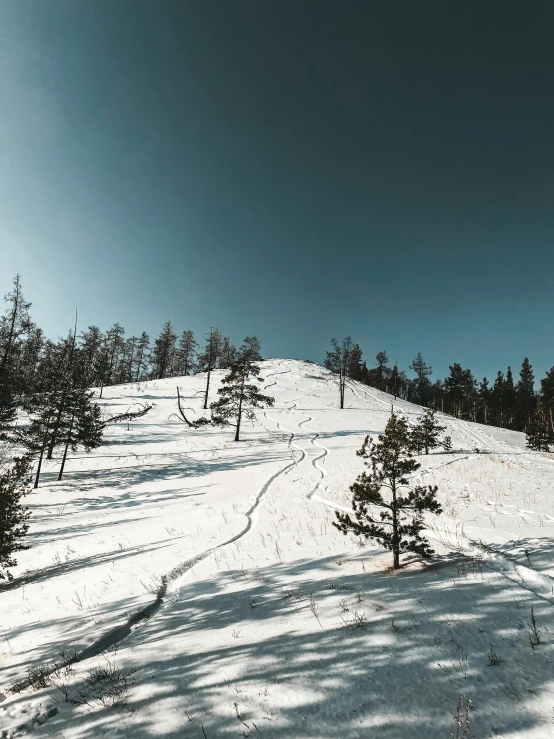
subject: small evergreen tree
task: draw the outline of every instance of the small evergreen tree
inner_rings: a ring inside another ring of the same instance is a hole
[[[43,402],[42,406],[40,410],[32,419],[26,429],[20,431],[18,439],[27,450],[29,458],[37,457],[37,466],[34,477],[34,489],[38,488],[40,474],[45,452],[52,432],[53,426],[52,419],[55,412],[55,406],[54,402]]]
[[[87,453],[101,445],[105,425],[101,418],[101,410],[99,405],[92,402],[92,393],[79,389],[74,391],[69,401],[62,433],[59,438],[58,443],[64,445],[64,450],[58,477],[59,482],[62,478],[69,448],[75,453],[80,445]]]
[[[331,340],[332,350],[326,352],[327,356],[323,366],[339,376],[339,387],[340,409],[344,408],[345,391],[351,352],[353,347],[351,337],[345,337],[340,345],[335,338]]]
[[[30,460],[26,457],[9,458],[9,447],[4,443],[0,449],[0,580],[12,580],[14,576],[7,570],[17,564],[13,554],[28,548],[21,541],[28,531],[27,520],[30,512],[21,503],[21,498],[29,492],[30,478]]]
[[[215,425],[226,426],[234,424],[236,429],[235,441],[240,441],[240,429],[243,416],[250,420],[255,418],[254,408],[274,405],[274,398],[260,393],[257,385],[250,381],[262,382],[263,378],[259,376],[260,368],[257,363],[262,359],[259,352],[260,341],[255,337],[246,337],[239,351],[238,357],[231,367],[229,373],[222,381],[222,387],[218,389],[219,400],[211,404],[212,421]]]
[[[408,477],[422,466],[412,457],[410,433],[406,420],[393,413],[388,422],[384,434],[379,436],[377,444],[368,435],[357,455],[365,459],[370,472],[362,472],[350,488],[353,493],[352,505],[355,521],[347,514],[336,512],[337,520],[334,524],[345,536],[351,532],[358,536],[376,540],[383,546],[393,552],[393,568],[400,568],[400,555],[405,552],[412,552],[428,558],[433,552],[428,541],[421,535],[424,526],[423,517],[425,510],[438,515],[442,509],[436,498],[437,486],[410,485]]]
[[[436,411],[431,408],[426,408],[422,416],[420,416],[416,425],[411,432],[411,435],[415,448],[424,450],[427,456],[430,450],[441,446],[439,439],[440,434],[447,429],[439,424],[436,419]]]
[[[541,403],[539,402],[534,413],[528,423],[526,434],[526,444],[527,448],[538,451],[550,452],[550,445],[554,444],[554,432],[552,428],[550,419],[545,412]]]

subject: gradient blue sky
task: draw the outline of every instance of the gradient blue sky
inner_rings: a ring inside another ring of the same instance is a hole
[[[322,359],[331,337],[349,334],[361,344],[369,365],[382,347],[405,368],[419,350],[441,377],[454,360],[471,367],[479,378],[529,356],[539,375],[554,364],[554,1],[464,0],[417,1],[293,0],[1,0],[0,7],[0,292],[5,293],[15,272],[21,272],[35,320],[52,336],[67,333],[78,305],[81,325],[123,323],[129,335],[146,329],[153,336],[168,317],[179,330],[217,325],[236,341],[253,332],[262,338],[265,355]]]

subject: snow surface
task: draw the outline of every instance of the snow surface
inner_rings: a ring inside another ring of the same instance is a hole
[[[12,738],[32,732],[38,737],[180,737],[353,738],[444,739],[456,733],[453,717],[460,694],[471,700],[472,736],[544,739],[554,736],[554,543],[554,455],[525,451],[523,434],[440,417],[453,441],[453,452],[419,457],[421,482],[438,485],[444,513],[428,523],[436,555],[429,564],[404,556],[405,568],[393,573],[390,552],[345,537],[333,527],[334,509],[350,509],[349,486],[363,466],[356,454],[365,435],[382,433],[393,406],[413,422],[422,409],[355,382],[348,385],[345,410],[339,410],[336,378],[318,365],[292,360],[267,360],[263,364],[264,385],[277,403],[244,427],[243,442],[235,443],[231,429],[188,429],[175,418],[177,382],[194,417],[201,417],[203,375],[105,388],[106,413],[118,413],[146,400],[155,406],[144,418],[110,427],[100,450],[70,459],[63,482],[56,482],[59,461],[44,468],[40,488],[27,498],[32,511],[28,551],[20,553],[13,583],[0,589],[0,736]],[[59,649],[84,655],[68,680],[72,694],[85,688],[88,671],[109,662],[122,669],[136,668],[126,707],[72,706],[54,684],[13,694],[9,688],[32,667],[59,659]],[[532,650],[529,638],[531,606],[540,628],[540,644]],[[167,594],[156,602],[163,576],[167,577]],[[491,644],[501,664],[489,666]],[[214,374],[212,400],[223,373]]]

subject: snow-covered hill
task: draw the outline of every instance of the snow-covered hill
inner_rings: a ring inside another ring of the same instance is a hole
[[[0,722],[1,736],[102,737],[217,737],[443,739],[457,734],[453,717],[460,694],[471,700],[471,735],[534,739],[552,737],[554,698],[554,456],[525,451],[523,434],[443,418],[454,452],[421,457],[421,479],[438,487],[444,512],[429,532],[437,553],[431,565],[408,559],[403,571],[392,573],[390,553],[343,537],[332,525],[335,508],[350,508],[349,486],[363,466],[355,453],[366,434],[380,434],[393,407],[413,421],[421,409],[366,386],[349,383],[345,410],[338,409],[336,379],[317,365],[291,360],[267,360],[262,372],[268,394],[275,395],[275,407],[259,413],[256,423],[244,426],[243,443],[234,443],[232,430],[187,428],[175,418],[177,381],[195,418],[201,415],[203,375],[106,388],[103,401],[110,415],[145,400],[155,405],[144,418],[110,428],[99,451],[70,460],[64,481],[56,482],[57,464],[44,468],[40,488],[28,498],[32,512],[29,550],[20,554],[14,582],[0,591]],[[124,682],[122,671],[134,669],[125,708],[101,705],[97,667],[110,668],[112,685]],[[9,688],[32,668],[61,663],[60,652],[86,657],[72,667],[14,695]],[[540,630],[540,643],[532,649],[529,636],[531,606]],[[502,661],[490,666],[491,649]],[[222,375],[216,372],[212,397]]]

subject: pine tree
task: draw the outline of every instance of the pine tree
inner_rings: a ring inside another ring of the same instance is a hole
[[[142,332],[137,344],[137,350],[134,363],[135,367],[134,370],[134,381],[138,382],[143,379],[148,375],[148,367],[150,359],[150,340],[148,334]]]
[[[219,400],[210,405],[213,424],[222,426],[236,425],[235,441],[240,441],[240,430],[242,418],[245,417],[249,420],[253,420],[255,416],[254,409],[266,406],[272,407],[274,403],[274,398],[260,393],[257,385],[250,381],[262,382],[263,378],[259,376],[260,368],[258,363],[261,359],[260,350],[260,341],[255,337],[247,337],[240,348],[236,360],[231,367],[227,376],[222,379],[222,387],[218,389]]]
[[[60,342],[59,347],[59,361],[56,371],[56,376],[51,386],[53,390],[46,394],[47,404],[52,412],[50,416],[51,420],[51,430],[47,450],[47,459],[52,459],[54,450],[61,442],[59,436],[63,428],[69,405],[74,390],[79,387],[79,380],[84,379],[79,376],[77,361],[75,361],[76,353],[76,326],[74,332],[68,336],[67,340]]]
[[[397,363],[395,359],[395,364],[392,370],[391,377],[391,384],[392,386],[391,391],[394,396],[395,401],[398,395],[399,389],[399,373]]]
[[[30,460],[25,457],[10,457],[9,452],[9,447],[4,443],[0,449],[0,580],[12,581],[13,577],[7,568],[15,567],[17,563],[13,555],[17,552],[29,548],[21,542],[28,530],[27,520],[30,512],[21,503],[21,498],[29,492],[30,476]]]
[[[432,373],[432,368],[426,364],[420,352],[418,353],[412,362],[409,366],[410,369],[415,372],[417,377],[416,382],[416,402],[424,406],[428,404],[428,400],[431,382],[430,384],[429,378]]]
[[[412,457],[410,434],[406,420],[393,413],[388,422],[384,434],[380,435],[377,443],[373,443],[370,437],[366,436],[362,448],[356,453],[363,458],[370,470],[359,475],[350,489],[353,494],[352,505],[355,521],[347,514],[336,512],[337,521],[333,524],[344,534],[353,533],[358,536],[376,540],[383,546],[393,552],[393,568],[400,568],[400,554],[410,551],[426,558],[434,552],[422,534],[424,526],[423,515],[425,511],[437,514],[442,510],[436,499],[437,486],[410,485],[408,477],[422,466]]]
[[[0,440],[6,438],[6,435],[15,417],[17,407],[14,395],[11,387],[8,382],[5,383],[0,380]]]
[[[362,381],[363,377],[362,360],[362,351],[359,344],[355,343],[352,347],[348,359],[347,376],[356,381]]]
[[[534,373],[527,356],[523,361],[520,373],[520,379],[515,389],[514,413],[516,430],[524,431],[536,406],[536,395],[534,385]]]
[[[109,370],[105,379],[105,385],[114,384],[114,379],[117,375],[119,365],[124,344],[125,329],[119,323],[115,323],[108,331],[106,337],[106,343],[109,353]]]
[[[506,426],[510,429],[513,425],[513,411],[515,400],[515,389],[511,367],[508,366],[505,379],[504,388],[504,404],[506,419]]]
[[[22,343],[15,370],[12,384],[15,392],[19,395],[20,401],[34,392],[37,379],[37,372],[43,348],[45,344],[43,332],[41,329],[34,326],[29,331],[26,338]]]
[[[105,425],[101,419],[101,410],[99,405],[92,402],[93,394],[81,388],[73,389],[67,404],[61,432],[58,437],[58,444],[64,446],[64,450],[58,477],[58,481],[62,480],[69,448],[75,453],[81,445],[87,453],[101,445],[103,432]]]
[[[344,410],[345,391],[348,374],[348,370],[352,348],[352,340],[349,336],[344,338],[341,344],[335,339],[331,340],[332,350],[326,352],[327,356],[323,366],[339,376],[339,390],[340,408]]]
[[[489,420],[489,407],[491,396],[491,392],[488,379],[485,376],[479,385],[478,393],[480,413],[484,424],[488,424]]]
[[[527,425],[526,436],[526,447],[532,450],[550,452],[550,445],[554,444],[554,433],[550,419],[544,410],[542,403],[539,402]]]
[[[177,337],[169,320],[163,326],[160,336],[155,340],[155,344],[153,352],[153,360],[155,368],[155,378],[160,379],[171,376],[171,369],[174,357],[175,349],[175,345]]]
[[[441,446],[439,439],[440,434],[447,429],[439,424],[436,419],[436,411],[431,408],[426,408],[422,416],[420,416],[416,425],[410,433],[414,441],[415,448],[424,450],[427,456],[430,450]]]
[[[185,330],[182,334],[179,341],[179,346],[177,352],[177,375],[182,376],[186,376],[193,372],[195,368],[195,357],[198,346],[193,331],[189,330]]]
[[[92,386],[97,384],[97,378],[95,372],[95,367],[97,363],[99,354],[104,343],[104,337],[99,327],[93,325],[88,327],[87,331],[81,333],[80,340],[81,359],[84,366],[84,371],[87,377],[87,384]]]
[[[227,369],[231,367],[234,362],[236,358],[237,352],[236,348],[230,341],[229,337],[224,337],[221,349],[219,361],[219,369]]]
[[[390,371],[388,364],[388,357],[386,351],[380,351],[376,356],[377,367],[376,368],[377,382],[377,386],[379,390],[384,390],[386,382],[388,378]]]
[[[4,435],[15,417],[16,405],[16,392],[24,389],[18,381],[21,379],[17,371],[17,361],[22,348],[22,337],[34,328],[29,316],[30,303],[25,300],[23,295],[20,275],[16,275],[13,281],[13,290],[4,297],[4,301],[9,304],[6,314],[0,317],[0,434]]]
[[[554,430],[554,366],[549,370],[548,370],[545,376],[541,381],[540,401],[551,422],[551,426]]]
[[[50,399],[43,393],[40,400],[41,404],[40,409],[36,412],[26,428],[18,433],[18,440],[27,450],[29,458],[37,457],[37,465],[34,477],[34,489],[38,488],[39,481],[42,464],[52,432],[53,426],[53,418],[56,412],[57,405],[54,398]]]
[[[455,363],[449,367],[450,371],[450,376],[445,379],[444,383],[446,395],[449,402],[451,411],[456,418],[460,418],[468,411],[470,402],[474,399],[476,381],[469,369],[464,370],[459,363]]]
[[[438,378],[431,386],[430,391],[430,401],[429,406],[436,410],[440,408],[444,412],[444,405],[445,393],[444,386],[443,382]]]
[[[218,362],[221,350],[221,332],[216,328],[210,330],[204,352],[199,355],[198,359],[200,371],[207,374],[203,408],[207,410],[208,404],[209,392],[211,373],[216,367]]]
[[[29,316],[29,310],[31,303],[25,301],[22,291],[21,279],[19,274],[13,279],[13,290],[4,297],[4,301],[10,304],[7,315],[0,317],[0,381],[5,380],[9,374],[10,367],[17,344],[21,336],[29,332],[32,327],[32,323]]]
[[[124,347],[124,362],[121,369],[119,382],[124,383],[133,383],[133,371],[135,360],[135,355],[137,351],[137,347],[139,340],[137,336],[132,336],[126,340]]]
[[[502,371],[498,371],[497,375],[490,394],[491,408],[494,419],[494,424],[500,427],[504,427],[506,423],[505,379]]]
[[[103,346],[96,354],[92,371],[96,386],[100,388],[99,398],[103,398],[103,390],[105,386],[110,384],[111,376],[111,369],[110,350],[107,346]]]

